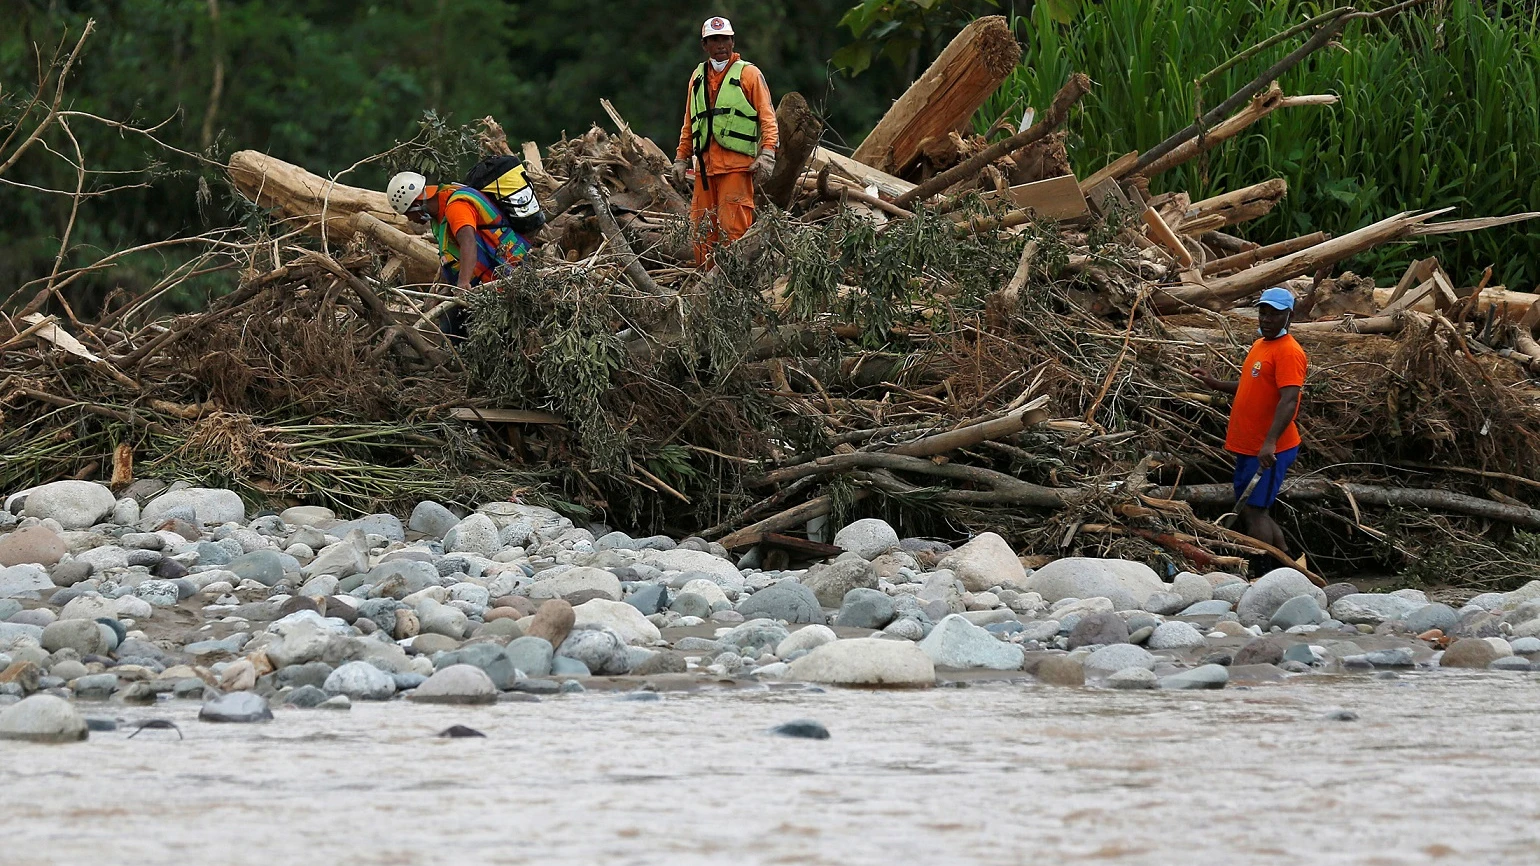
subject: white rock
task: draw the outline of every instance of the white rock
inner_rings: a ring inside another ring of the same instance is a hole
[[[854,553],[870,561],[885,553],[898,547],[899,538],[895,530],[884,520],[873,518],[865,518],[853,522],[842,528],[836,535],[833,543],[837,546]]]
[[[284,523],[295,526],[313,526],[335,520],[335,514],[331,509],[320,506],[296,506],[284,510],[279,516]]]
[[[118,599],[110,599],[97,594],[78,596],[66,603],[59,613],[59,619],[88,619],[93,620],[101,617],[114,618],[118,617]]]
[[[244,523],[245,519],[245,506],[238,494],[231,490],[212,488],[186,488],[168,492],[150,501],[142,510],[142,519],[146,522],[158,522],[169,510],[188,505],[194,509],[198,524]]]
[[[1141,647],[1125,643],[1104,646],[1090,653],[1085,659],[1083,665],[1087,676],[1106,676],[1133,667],[1148,669],[1154,668],[1157,658]]]
[[[1388,594],[1354,593],[1342,597],[1330,605],[1330,613],[1334,618],[1346,623],[1375,625],[1388,620],[1400,620],[1425,605],[1413,600]]]
[[[606,570],[579,566],[544,579],[538,579],[529,587],[529,598],[537,601],[558,598],[582,591],[597,591],[610,601],[619,601],[622,596],[621,582],[615,574]]]
[[[409,694],[409,699],[417,702],[455,704],[473,704],[494,703],[497,699],[498,690],[489,675],[481,668],[468,664],[457,664],[447,666],[435,672],[424,682]]]
[[[320,660],[336,636],[316,611],[299,611],[274,622],[266,630],[276,638],[266,649],[267,656],[276,668],[280,668]]]
[[[1190,624],[1182,621],[1170,621],[1157,626],[1147,642],[1149,649],[1174,649],[1202,647],[1207,646],[1207,640],[1199,630]]]
[[[1165,585],[1152,569],[1142,563],[1121,560],[1072,557],[1054,561],[1035,571],[1027,580],[1029,590],[1038,592],[1049,603],[1065,598],[1106,597],[1112,601],[1115,610],[1138,610],[1153,592],[1164,591]]]
[[[46,592],[51,594],[56,588],[45,569],[38,565],[27,563],[0,569],[0,598],[37,598]]]
[[[343,694],[353,700],[386,700],[396,692],[394,679],[388,674],[371,664],[363,661],[353,661],[340,666],[327,677],[323,685],[323,690],[332,695]]]
[[[1324,592],[1313,584],[1304,574],[1294,568],[1284,567],[1269,572],[1246,589],[1236,606],[1237,616],[1243,625],[1267,625],[1280,606],[1299,595],[1311,595],[1323,609],[1328,604]],[[1216,592],[1214,597],[1219,598],[1221,594]]]
[[[855,686],[893,686],[910,687],[935,685],[935,671],[933,662],[916,644],[905,641],[873,638],[834,641],[820,646],[790,664],[789,679],[802,681]]]
[[[485,557],[489,557],[498,552],[502,547],[497,526],[489,516],[478,512],[468,516],[455,525],[446,535],[446,552],[456,552],[473,553]]]
[[[1187,607],[1195,603],[1212,599],[1213,586],[1205,576],[1183,571],[1175,577],[1169,590],[1182,598],[1182,608]]]
[[[699,595],[705,599],[708,604],[714,607],[719,603],[731,604],[731,600],[717,583],[703,578],[697,578],[686,582],[678,591],[679,594],[688,593]]]
[[[29,491],[22,514],[26,517],[57,520],[62,528],[71,530],[86,529],[96,524],[112,513],[117,500],[106,486],[93,482],[78,480],[64,480],[42,485]]]
[[[683,549],[675,549],[666,551],[648,550],[643,552],[642,562],[664,571],[701,572],[709,576],[721,585],[741,588],[743,584],[743,577],[737,568],[730,562],[705,552]]]
[[[824,625],[814,624],[805,626],[793,632],[776,647],[775,654],[780,658],[785,658],[798,650],[812,650],[821,645],[835,641],[837,637],[833,630]]]
[[[343,578],[368,571],[368,542],[363,533],[355,530],[342,540],[326,546],[319,551],[314,559],[302,568],[302,575],[307,578],[322,574],[329,574],[339,578]]]
[[[978,592],[1001,586],[1017,589],[1029,589],[1026,573],[1014,551],[1002,537],[992,532],[984,532],[939,560],[937,567],[953,571],[967,591]]]
[[[636,608],[624,602],[593,599],[573,607],[575,622],[574,627],[607,627],[621,636],[628,645],[650,645],[662,638],[659,629]]]
[[[955,613],[943,618],[918,645],[936,666],[955,669],[984,668],[999,670],[1018,670],[1023,663],[1024,653],[1021,646],[1000,641],[991,633]]]
[[[0,739],[53,743],[59,743],[85,740],[88,735],[86,722],[70,702],[54,695],[35,694],[0,711]]]

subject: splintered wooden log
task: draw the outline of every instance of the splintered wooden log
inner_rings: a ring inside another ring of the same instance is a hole
[[[974,156],[922,183],[896,199],[895,204],[908,208],[913,202],[922,201],[976,175],[986,166],[1003,156],[1049,134],[1065,121],[1072,106],[1091,89],[1091,80],[1082,73],[1073,73],[1056,95],[1042,119],[1027,129],[992,145]]]
[[[891,174],[903,175],[919,161],[922,144],[929,138],[945,138],[949,132],[965,130],[970,119],[1019,63],[1022,53],[1004,16],[985,16],[966,26],[913,85],[897,100],[853,154],[856,160]]]
[[[1194,203],[1187,208],[1177,229],[1185,234],[1197,233],[1187,229],[1188,225],[1215,216],[1224,217],[1221,223],[1205,230],[1212,230],[1257,218],[1270,212],[1287,194],[1287,182],[1281,178],[1276,178]]]
[[[384,192],[339,184],[314,174],[298,166],[256,151],[245,150],[232,153],[226,171],[239,192],[259,206],[278,210],[285,218],[301,225],[308,232],[320,235],[323,219],[328,240],[341,243],[351,237],[355,230],[352,221],[354,213],[367,212],[386,225],[406,233],[415,233],[413,224],[391,207]]]
[[[1360,229],[1297,252],[1209,282],[1206,286],[1189,288],[1174,288],[1156,297],[1157,310],[1166,312],[1178,309],[1185,304],[1228,303],[1295,277],[1306,275],[1384,243],[1408,236],[1414,227],[1450,210],[1446,208],[1426,213],[1403,212]]]
[[[780,146],[776,156],[775,170],[761,188],[766,199],[783,209],[789,206],[795,194],[797,181],[818,143],[824,127],[823,123],[813,112],[802,95],[794,91],[783,96],[777,109],[777,122],[780,133]]]
[[[1280,108],[1315,105],[1331,105],[1339,101],[1336,95],[1318,95],[1286,97],[1277,83],[1273,82],[1268,90],[1254,97],[1246,106],[1199,137],[1185,142],[1148,166],[1140,172],[1146,179],[1185,163],[1235,137],[1246,129]]]
[[[857,182],[862,187],[875,186],[880,193],[896,198],[909,192],[915,188],[915,184],[866,165],[853,159],[820,146],[816,148],[807,166],[810,171],[821,171],[826,165],[833,172]]]
[[[1267,261],[1317,245],[1329,239],[1330,235],[1322,231],[1265,246],[1257,247],[1228,257],[1214,260],[1205,265],[1202,270],[1205,276],[1217,276],[1248,268],[1260,262]]]
[[[1484,314],[1491,308],[1497,308],[1508,321],[1521,321],[1532,307],[1540,300],[1540,294],[1506,290],[1500,286],[1486,288],[1475,294],[1475,303],[1471,313]],[[1385,314],[1401,309],[1407,309],[1428,313],[1435,312],[1440,306],[1435,296],[1436,285],[1431,277],[1418,286],[1403,293],[1400,298],[1392,298],[1394,290],[1388,287],[1374,289],[1375,302]],[[1423,285],[1428,285],[1427,291],[1421,291]]]
[[[353,215],[352,224],[353,229],[402,256],[406,261],[406,273],[409,282],[424,283],[433,281],[441,271],[441,261],[435,246],[419,236],[411,235],[381,221],[370,212],[361,211]]]

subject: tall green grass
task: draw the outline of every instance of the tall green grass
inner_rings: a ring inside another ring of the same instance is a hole
[[[1200,160],[1155,178],[1154,190],[1186,190],[1198,198],[1281,175],[1290,183],[1290,195],[1271,215],[1240,227],[1248,238],[1266,243],[1317,230],[1344,233],[1399,211],[1454,205],[1460,218],[1540,210],[1540,12],[1531,2],[1450,0],[1403,13],[1393,20],[1351,23],[1336,46],[1317,52],[1279,81],[1287,95],[1334,93],[1342,99],[1336,106],[1284,108]],[[1086,71],[1097,85],[1071,119],[1071,153],[1078,173],[1087,175],[1121,153],[1149,148],[1193,120],[1199,104],[1193,81],[1240,51],[1336,4],[1257,0],[1218,3],[1175,0],[1105,0],[1084,4],[1069,25],[1053,22],[1044,3],[1014,23],[1026,51],[1021,66],[977,116],[986,124],[1018,103],[1044,108],[1071,71]],[[1360,273],[1394,280],[1410,259],[1435,253],[1457,282],[1471,284],[1487,264],[1494,267],[1494,281],[1525,290],[1540,280],[1540,226],[1540,222],[1380,248],[1343,265]],[[1204,109],[1211,108],[1301,42],[1303,37],[1275,47],[1208,82],[1201,96]]]

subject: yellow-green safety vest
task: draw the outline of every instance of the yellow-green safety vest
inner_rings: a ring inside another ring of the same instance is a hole
[[[690,84],[690,111],[693,149],[696,156],[702,156],[712,139],[723,148],[755,157],[758,151],[759,129],[757,112],[742,88],[741,75],[747,61],[739,60],[730,67],[718,92],[714,106],[708,105],[706,67],[705,62],[695,71]]]

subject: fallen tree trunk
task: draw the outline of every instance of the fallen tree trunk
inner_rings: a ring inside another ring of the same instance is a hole
[[[381,221],[370,212],[361,211],[353,215],[352,224],[354,229],[400,255],[407,261],[407,281],[415,283],[430,283],[436,279],[441,269],[441,262],[435,246],[419,236],[410,235]]]
[[[824,127],[822,122],[813,112],[802,95],[794,91],[783,96],[777,109],[777,122],[780,133],[780,146],[776,156],[775,170],[767,182],[760,189],[768,201],[783,209],[790,205],[797,189],[797,182],[818,144]]]
[[[1164,313],[1180,308],[1182,304],[1228,303],[1293,278],[1309,274],[1379,245],[1409,235],[1414,227],[1448,210],[1443,209],[1425,213],[1403,212],[1360,229],[1287,256],[1249,268],[1233,275],[1215,280],[1202,287],[1169,290],[1156,298],[1157,309]]]
[[[1176,229],[1185,233],[1187,225],[1213,217],[1222,217],[1223,221],[1213,228],[1220,228],[1257,218],[1270,212],[1287,194],[1287,182],[1281,178],[1276,178],[1190,204],[1183,216],[1181,223]]]
[[[1218,276],[1251,267],[1260,262],[1266,261],[1320,244],[1329,239],[1330,235],[1324,232],[1317,232],[1265,246],[1258,247],[1207,263],[1202,270],[1204,276]]]
[[[1335,483],[1320,479],[1298,479],[1284,482],[1281,494],[1285,498],[1302,501],[1319,500],[1339,496],[1345,499],[1349,495],[1360,504],[1394,507],[1410,507],[1475,516],[1531,530],[1540,530],[1540,509],[1504,504],[1446,490],[1417,488],[1395,488],[1353,483]],[[1233,505],[1235,500],[1234,486],[1229,484],[1209,484],[1178,487],[1172,499],[1198,504]]]
[[[929,138],[945,138],[949,132],[965,130],[969,120],[1019,63],[1022,53],[1004,16],[986,16],[973,21],[955,37],[941,54],[892,106],[852,155],[858,161],[891,174],[903,175],[920,160],[922,144]]]
[[[1310,105],[1332,105],[1339,100],[1335,95],[1315,95],[1295,97],[1285,97],[1275,80],[1268,90],[1256,96],[1242,109],[1203,134],[1176,147],[1164,156],[1148,165],[1139,173],[1147,179],[1183,164],[1235,137],[1246,129],[1280,108]]]
[[[1474,307],[1471,312],[1475,314],[1485,314],[1488,309],[1495,307],[1505,312],[1505,318],[1512,321],[1520,321],[1536,303],[1540,301],[1540,294],[1512,291],[1500,286],[1483,289],[1477,294]],[[1436,312],[1434,297],[1430,294],[1409,305],[1409,309],[1426,313]],[[1393,287],[1374,288],[1374,300],[1376,305],[1382,308],[1389,304],[1394,291]]]
[[[916,201],[922,201],[976,175],[986,166],[1009,153],[1046,136],[1066,120],[1071,106],[1092,89],[1090,79],[1082,73],[1074,73],[1055,96],[1050,107],[1044,114],[1043,119],[1028,129],[992,145],[974,156],[922,183],[896,199],[894,204],[907,208]]]
[[[349,239],[355,230],[352,220],[355,213],[366,212],[382,223],[403,233],[414,234],[414,225],[408,220],[395,212],[384,193],[335,183],[297,166],[256,151],[245,150],[231,154],[227,171],[238,192],[259,206],[279,210],[284,217],[297,223],[309,233],[320,235],[323,215],[327,240],[340,243]]]

